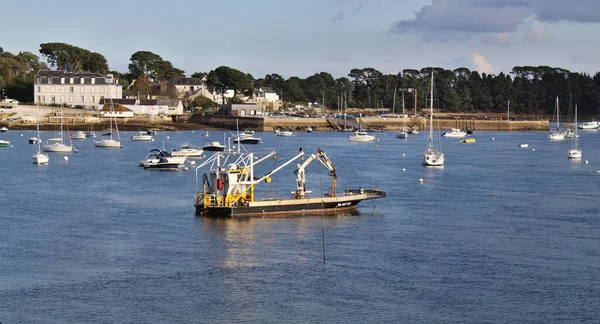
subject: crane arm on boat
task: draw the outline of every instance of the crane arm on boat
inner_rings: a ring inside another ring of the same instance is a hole
[[[304,152],[300,152],[300,153],[296,155],[296,156],[282,164],[282,165],[269,172],[265,175],[260,178],[252,183],[255,185],[270,177],[272,175],[291,163],[299,158],[304,156]]]
[[[312,154],[304,163],[300,164],[295,172],[294,172],[297,178],[297,189],[295,193],[297,198],[305,198],[306,196],[305,183],[306,185],[305,169],[313,160],[317,160],[328,169],[329,175],[333,177],[332,184],[332,189],[331,193],[334,197],[336,193],[336,183],[337,177],[335,168],[332,163],[329,159],[324,151],[318,149],[318,154]]]

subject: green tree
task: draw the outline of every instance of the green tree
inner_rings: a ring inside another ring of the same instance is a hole
[[[108,65],[104,56],[98,53],[93,53],[86,49],[64,43],[44,43],[40,44],[40,52],[50,65],[50,67],[56,67],[60,70],[65,70],[67,62],[75,72],[80,71],[88,71],[104,73],[108,72]]]
[[[159,55],[149,51],[137,51],[130,57],[129,72],[132,78],[136,79],[140,77],[147,77],[153,79],[157,78],[158,70],[160,67],[160,63],[164,60]]]
[[[225,66],[220,66],[214,70],[210,71],[207,77],[207,85],[210,90],[216,90],[223,95],[228,90],[234,90],[235,95],[242,94],[249,95],[255,90],[247,75],[241,71]]]

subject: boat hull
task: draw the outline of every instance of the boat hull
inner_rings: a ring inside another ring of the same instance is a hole
[[[261,140],[261,139],[256,138],[252,138],[252,139],[239,139],[234,140],[234,143],[249,144],[259,144]]]
[[[49,162],[49,156],[45,154],[38,153],[38,154],[33,155],[32,159],[32,163],[38,165],[44,164],[48,164]]]
[[[596,122],[587,122],[580,125],[579,124],[579,129],[596,129],[600,128],[600,123]]]
[[[173,150],[171,153],[172,156],[177,157],[200,158],[204,154],[203,150],[193,149],[181,149],[179,150]]]
[[[402,133],[398,133],[396,136],[396,138],[402,139],[406,139],[408,138],[408,134],[404,132],[400,132]]]
[[[573,159],[581,159],[582,157],[582,151],[580,150],[569,150],[568,153],[568,158]]]
[[[85,133],[81,132],[82,133],[77,133],[73,135],[70,136],[71,139],[75,139],[80,140],[87,138],[86,137]]]
[[[121,144],[120,141],[110,140],[103,140],[94,142],[95,147],[114,148],[121,148]]]
[[[549,140],[552,141],[561,141],[565,140],[564,134],[558,133],[553,133],[549,135],[548,136]]]
[[[425,153],[423,156],[423,160],[422,164],[425,166],[440,166],[444,165],[445,160],[444,155],[443,153],[435,152],[431,153]]]
[[[159,163],[145,163],[143,166],[145,169],[161,171],[177,171],[179,168],[179,164],[175,162],[161,162]]]
[[[381,198],[386,196],[385,192],[368,190],[368,191],[351,190],[355,194],[345,194],[341,196],[333,197],[324,197],[297,199],[286,199],[267,201],[250,202],[248,205],[231,207],[219,206],[210,206],[206,207],[201,204],[196,204],[196,214],[211,217],[282,217],[298,215],[313,215],[317,214],[346,212],[355,210],[361,201],[366,200]]]
[[[132,142],[133,141],[152,141],[153,137],[150,135],[135,135],[131,137]]]
[[[373,136],[364,136],[366,137],[358,136],[351,136],[347,138],[349,139],[347,140],[354,142],[371,142],[375,141],[375,137]]]
[[[10,143],[9,141],[1,140],[0,141],[0,147],[5,147],[11,144]]]
[[[61,153],[71,153],[73,149],[72,146],[68,145],[60,144],[52,144],[54,145],[49,145],[43,146],[43,150],[46,152]]]

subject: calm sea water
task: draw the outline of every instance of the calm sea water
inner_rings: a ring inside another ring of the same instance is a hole
[[[26,143],[31,131],[10,131],[0,135],[14,146],[0,149],[0,321],[4,323],[257,323],[367,323],[378,322],[403,323],[597,323],[600,313],[600,172],[600,132],[581,131],[580,144],[585,158],[577,162],[566,159],[570,142],[548,142],[546,132],[478,132],[475,144],[461,144],[458,139],[442,139],[447,164],[442,168],[421,167],[420,156],[425,147],[425,134],[416,135],[407,141],[396,139],[394,133],[378,134],[379,143],[348,143],[344,133],[298,133],[289,139],[262,132],[264,144],[247,147],[263,154],[275,148],[278,158],[290,158],[302,147],[307,154],[323,148],[339,170],[338,189],[377,186],[388,193],[387,199],[360,203],[359,215],[238,220],[201,218],[194,215],[195,172],[160,172],[143,170],[136,165],[152,147],[176,147],[182,140],[201,145],[210,140],[223,141],[223,132],[211,132],[211,137],[202,137],[200,132],[159,132],[154,143],[124,141],[123,150],[96,149],[90,140],[74,142],[80,153],[69,155],[69,161],[54,153],[48,166],[31,165],[33,146]],[[294,188],[293,168],[284,168],[260,194],[288,196]],[[328,191],[330,180],[325,169],[315,162],[308,169],[308,188],[316,193]],[[256,173],[266,172],[282,162],[269,160]],[[325,264],[322,253],[322,228],[325,232]],[[530,148],[518,148],[519,143],[528,143]],[[43,139],[56,135],[43,131]],[[124,131],[123,139],[133,135]]]

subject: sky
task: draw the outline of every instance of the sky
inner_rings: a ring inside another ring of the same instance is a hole
[[[0,6],[0,47],[9,52],[29,51],[39,56],[39,43],[63,42],[105,55],[111,70],[127,72],[130,56],[138,50],[152,51],[190,75],[195,72],[208,72],[222,65],[238,69],[257,78],[276,72],[286,78],[294,76],[304,78],[319,72],[329,72],[335,77],[347,76],[351,69],[372,67],[386,74],[432,66],[453,69],[464,67],[486,73],[509,73],[514,66],[545,65],[593,74],[600,70],[600,0],[273,0],[246,0],[212,1],[202,0],[88,1],[58,0],[51,2],[36,0],[20,1],[4,0]]]

